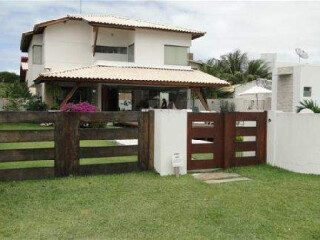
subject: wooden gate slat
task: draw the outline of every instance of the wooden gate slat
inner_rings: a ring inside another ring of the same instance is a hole
[[[192,130],[192,137],[195,138],[213,138],[215,132],[213,127],[193,127]]]
[[[256,151],[257,147],[257,143],[255,141],[253,142],[236,142],[235,145],[235,151]]]
[[[257,134],[257,128],[255,127],[237,127],[236,130],[236,135],[239,136],[256,136]]]
[[[128,156],[137,155],[138,153],[138,145],[134,145],[132,146],[120,146],[100,147],[81,147],[80,150],[80,158],[90,158],[107,157],[124,156]]]
[[[215,150],[215,144],[211,143],[207,143],[203,144],[192,144],[191,149],[192,147],[191,152],[194,153],[213,153]]]
[[[136,128],[117,128],[115,129],[80,129],[80,139],[83,140],[107,140],[126,139],[138,139],[138,129]]]
[[[0,143],[21,142],[32,142],[49,141],[53,141],[54,139],[54,130],[1,130],[0,133]]]
[[[0,162],[6,162],[25,161],[46,160],[54,160],[55,156],[54,155],[54,148],[39,148],[37,149],[16,149],[0,150]]]

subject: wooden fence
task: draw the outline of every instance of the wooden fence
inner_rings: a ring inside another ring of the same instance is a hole
[[[267,122],[267,112],[234,112],[230,113],[188,113],[188,137],[187,144],[188,170],[198,169],[219,168],[225,168],[241,166],[261,164],[266,162],[266,144]],[[198,154],[210,155],[204,159],[195,159],[194,154]],[[193,140],[205,140],[199,144],[193,142]],[[255,153],[251,156],[246,156],[247,152]]]
[[[4,169],[0,170],[0,180],[15,180],[34,179],[52,177],[60,177],[72,175],[79,175],[101,173],[125,172],[137,170],[144,170],[148,169],[149,161],[149,116],[148,112],[101,112],[97,113],[45,112],[0,112],[0,124],[7,123],[54,123],[54,130],[4,130],[0,131],[0,143],[54,141],[54,148],[18,149],[0,150],[0,163],[9,162],[48,160],[54,160],[54,167],[40,167],[9,169]],[[138,145],[128,146],[86,147],[80,147],[80,140],[114,140],[116,139],[138,139]],[[123,156],[131,156],[138,155],[138,162],[133,162],[81,165],[80,158],[93,158]],[[79,128],[80,124],[89,122],[91,123],[104,122],[138,122],[138,128]]]

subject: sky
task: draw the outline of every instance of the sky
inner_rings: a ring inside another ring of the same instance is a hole
[[[194,40],[190,51],[194,53],[194,59],[204,61],[210,58],[218,58],[222,55],[237,49],[247,52],[250,58],[259,58],[261,53],[277,53],[277,61],[297,63],[298,58],[294,50],[299,47],[305,50],[309,55],[309,59],[302,61],[305,63],[320,64],[320,2],[299,2],[283,1],[279,2],[249,1],[132,1],[82,0],[82,14],[107,14],[151,21],[177,26],[206,31],[207,33],[204,37]],[[69,14],[79,13],[80,7],[80,0],[42,0],[34,1],[0,0],[0,71],[9,71],[18,72],[21,53],[20,48],[21,33],[32,29],[35,23],[63,16]]]

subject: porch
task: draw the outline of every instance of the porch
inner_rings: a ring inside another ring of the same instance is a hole
[[[67,70],[58,72],[50,72],[41,74],[35,82],[38,86],[38,93],[42,93],[43,99],[48,105],[56,103],[62,105],[68,102],[76,102],[87,101],[98,106],[103,111],[108,111],[131,110],[166,108],[177,109],[185,109],[189,108],[188,101],[191,97],[191,88],[207,111],[209,109],[202,90],[203,87],[220,87],[230,84],[227,82],[197,70],[174,69],[135,67],[92,65],[92,66]],[[50,90],[51,86],[61,87],[60,94],[53,96]]]

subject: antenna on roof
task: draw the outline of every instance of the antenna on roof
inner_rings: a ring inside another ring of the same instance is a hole
[[[299,48],[296,48],[295,51],[299,57],[299,62],[300,64],[300,59],[303,58],[304,59],[308,59],[309,57],[307,53],[303,50]]]

